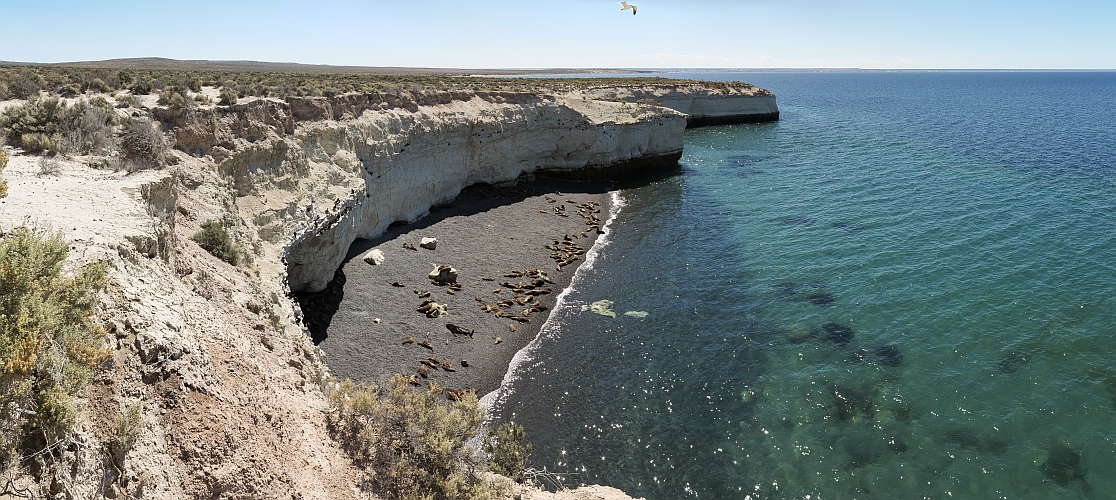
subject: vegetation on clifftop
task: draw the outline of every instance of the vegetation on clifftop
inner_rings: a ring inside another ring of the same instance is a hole
[[[106,268],[104,264],[93,264],[79,270],[71,277],[62,277],[62,264],[68,254],[68,246],[59,235],[44,235],[25,228],[18,228],[0,238],[0,470],[11,466],[17,458],[43,449],[64,438],[74,424],[77,413],[73,397],[87,385],[95,368],[111,354],[104,344],[105,332],[93,318],[96,293],[104,283]]]
[[[449,75],[445,74],[397,74],[358,72],[243,71],[182,69],[143,69],[81,66],[31,65],[0,67],[0,100],[13,98],[26,99],[44,92],[69,98],[86,93],[110,93],[126,91],[133,95],[157,93],[171,105],[174,92],[165,92],[169,87],[180,93],[186,90],[197,93],[204,87],[225,88],[230,93],[222,96],[222,105],[235,102],[230,96],[279,98],[313,96],[329,97],[352,92],[382,92],[391,93],[432,91],[513,91],[552,94],[602,86],[602,78],[511,78]],[[606,84],[618,86],[656,84],[676,85],[697,83],[712,88],[724,88],[746,84],[669,79],[656,77],[609,77]],[[188,107],[188,101],[184,100],[180,104]]]

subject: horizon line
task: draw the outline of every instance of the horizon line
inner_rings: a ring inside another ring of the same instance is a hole
[[[653,67],[521,67],[465,68],[418,66],[381,66],[345,65],[247,60],[176,59],[157,57],[138,57],[83,61],[50,62],[0,61],[0,66],[91,66],[100,65],[111,66],[118,65],[158,67],[163,64],[182,64],[194,66],[199,70],[226,70],[235,68],[206,68],[206,66],[232,66],[247,69],[254,67],[285,67],[289,70],[305,69],[319,71],[334,69],[340,71],[375,71],[408,70],[434,72],[477,73],[495,74],[495,72],[528,72],[535,73],[558,72],[563,73],[626,72],[709,71],[748,72],[896,72],[902,71],[919,72],[1116,72],[1116,68],[874,68],[848,67]]]

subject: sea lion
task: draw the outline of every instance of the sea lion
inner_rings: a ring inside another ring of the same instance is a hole
[[[439,365],[428,359],[423,359],[425,360],[420,360],[420,363],[429,367],[431,367],[436,369]]]
[[[406,286],[398,282],[390,282],[389,284],[394,287],[404,287]]]
[[[431,293],[429,291],[425,291],[417,295],[420,298],[425,298],[430,297]]]
[[[414,343],[414,340],[412,336],[408,336],[401,340],[403,345]]]
[[[412,385],[418,386],[421,385],[421,380],[418,375],[412,373],[409,383]]]
[[[445,371],[450,372],[454,372],[457,370],[447,361],[449,360],[445,360],[443,362],[442,360],[441,368]]]
[[[413,244],[407,243],[402,244],[403,248],[415,251],[419,250],[413,245]]]
[[[418,374],[423,378],[428,378],[428,371],[426,367],[427,366],[420,366],[418,369]]]
[[[426,341],[421,341],[423,342],[417,342],[416,345],[418,345],[427,349],[433,351],[433,347],[430,343]]]
[[[497,294],[499,293],[503,290],[500,288],[498,288],[492,291],[494,292],[492,293]]]
[[[494,341],[494,345],[502,343],[503,339],[500,337],[496,337]]]
[[[452,289],[447,289],[446,292],[451,295],[455,295],[457,293]]]
[[[459,401],[460,397],[457,391],[453,390],[449,390],[445,392],[445,394],[448,400],[455,401],[453,402]]]
[[[472,339],[474,332],[474,330],[464,328],[454,324],[449,323],[445,326],[452,334],[457,335],[467,335]]]
[[[483,302],[483,301],[479,296],[475,296],[475,300],[478,302]]]
[[[508,324],[508,327],[511,332],[514,332],[515,330],[515,325],[513,324]]]
[[[462,359],[460,364],[461,364],[462,367],[469,367],[470,365],[468,361],[464,359]]]
[[[484,281],[494,281],[495,279],[496,278],[486,277],[485,277],[480,278]]]

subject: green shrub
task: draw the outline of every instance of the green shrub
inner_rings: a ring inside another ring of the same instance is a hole
[[[131,94],[117,94],[114,99],[118,107],[136,107],[139,103],[139,99],[135,95]]]
[[[194,103],[193,99],[189,96],[186,88],[172,85],[164,88],[159,95],[158,104],[167,106],[172,108],[179,109],[193,107]]]
[[[142,79],[136,81],[132,84],[131,89],[132,94],[137,95],[146,95],[150,94],[153,90],[153,84],[151,80],[147,79]]]
[[[39,99],[35,97],[21,105],[8,107],[0,116],[0,127],[8,138],[19,142],[24,150],[35,153],[44,151],[74,153],[102,152],[113,148],[113,128],[117,118],[111,106],[103,97],[97,97],[90,101],[82,100],[71,106],[56,98]]]
[[[432,383],[426,391],[409,391],[406,377],[395,375],[384,394],[375,386],[344,381],[330,396],[333,412],[330,418],[331,431],[358,464],[370,470],[372,486],[387,497],[409,499],[475,499],[495,497],[494,487],[479,476],[481,461],[476,449],[466,442],[476,435],[484,418],[484,410],[479,406],[475,394],[467,393],[456,402],[447,403],[442,390]]]
[[[531,444],[527,443],[524,428],[520,425],[513,423],[503,423],[495,429],[486,429],[483,447],[485,452],[491,456],[490,471],[511,478],[521,483],[525,478],[526,460],[531,450]]]
[[[52,135],[41,133],[27,133],[20,136],[20,143],[25,151],[31,153],[38,153],[50,151],[57,151],[60,137],[56,135]]]
[[[117,466],[121,468],[126,454],[132,449],[139,435],[143,424],[140,411],[140,403],[128,407],[115,418],[112,427],[112,433],[109,443],[109,449]]]
[[[23,104],[6,108],[0,115],[0,128],[10,140],[22,142],[22,135],[35,133],[51,135],[57,134],[62,112],[66,108],[66,103],[57,98],[49,98],[43,99],[33,98]]]
[[[65,436],[71,429],[77,413],[72,396],[88,384],[94,369],[112,353],[105,348],[105,332],[94,319],[96,292],[104,283],[106,266],[102,263],[86,266],[71,277],[61,276],[62,265],[67,256],[68,244],[58,235],[42,235],[25,228],[18,228],[0,238],[0,408],[5,409],[0,415],[0,468],[6,467],[22,452],[35,452]]]
[[[219,95],[219,105],[226,106],[233,105],[237,103],[238,99],[237,93],[233,90],[227,87],[221,87]]]
[[[199,93],[194,96],[194,101],[202,105],[208,105],[213,103],[210,98],[203,94]]]
[[[201,226],[201,230],[189,238],[194,241],[211,254],[232,265],[237,265],[239,260],[239,252],[235,247],[228,233],[218,222],[211,220],[207,220]]]

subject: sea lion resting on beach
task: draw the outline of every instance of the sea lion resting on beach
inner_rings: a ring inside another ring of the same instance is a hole
[[[454,335],[466,335],[472,338],[475,331],[470,329],[466,329],[454,324],[450,323],[446,324],[446,328]]]

